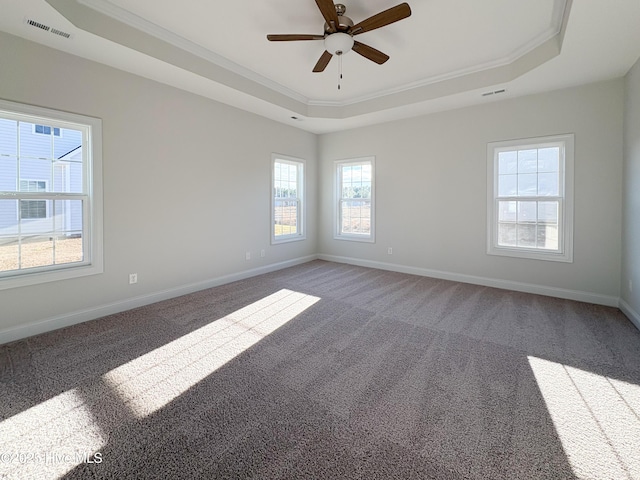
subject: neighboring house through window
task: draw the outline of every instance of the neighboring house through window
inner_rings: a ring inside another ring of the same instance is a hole
[[[0,101],[0,289],[83,276],[102,272],[102,242],[101,123],[98,119],[4,101]]]
[[[20,219],[37,219],[46,218],[47,214],[46,207],[46,200],[20,200]],[[20,192],[46,192],[46,181],[24,180],[20,180]]]
[[[272,182],[271,235],[272,243],[277,243],[300,240],[306,237],[304,216],[305,200],[304,161],[296,158],[272,154]]]
[[[61,135],[61,129],[57,127],[53,127],[46,125],[38,125],[34,124],[33,127],[33,131],[38,134],[51,135],[52,135],[60,137]]]
[[[574,135],[559,135],[548,137],[489,143],[487,161],[488,169],[488,254],[567,262],[573,262],[573,173]]]
[[[336,183],[336,204],[335,239],[370,242],[374,242],[374,157],[335,161]]]

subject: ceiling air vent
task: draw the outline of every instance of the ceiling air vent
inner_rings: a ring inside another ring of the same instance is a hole
[[[71,36],[71,34],[54,28],[51,28],[51,33],[54,34],[61,36],[65,38],[70,38]]]
[[[25,23],[29,25],[42,30],[68,39],[72,37],[71,33],[66,32],[50,26],[29,18],[25,18]]]
[[[485,97],[493,95],[501,94],[506,92],[506,89],[501,89],[499,90],[486,92],[480,95],[483,97]]]
[[[41,23],[31,19],[27,19],[26,22],[28,24],[37,28],[39,28],[45,31],[49,31],[50,29],[50,27]]]

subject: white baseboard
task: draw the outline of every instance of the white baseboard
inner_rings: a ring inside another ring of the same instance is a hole
[[[402,265],[354,258],[321,254],[317,257],[322,260],[350,264],[367,267],[441,279],[521,292],[549,296],[614,307],[619,307],[619,297],[610,296],[580,291],[550,287],[541,285],[510,281],[442,271]]]
[[[633,309],[626,301],[621,298],[619,302],[619,308],[640,331],[640,314]]]
[[[317,259],[317,255],[310,255],[235,273],[195,283],[185,285],[128,299],[60,315],[25,325],[21,325],[4,331],[0,331],[0,345],[87,321],[176,297],[240,280],[279,270],[311,261]]]

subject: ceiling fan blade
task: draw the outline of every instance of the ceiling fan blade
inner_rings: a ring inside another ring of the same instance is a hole
[[[323,40],[325,36],[321,35],[294,34],[269,34],[266,38],[270,41],[288,41],[309,40]]]
[[[382,64],[386,62],[390,57],[382,52],[374,48],[356,41],[355,40],[353,45],[352,50],[366,58],[378,64]]]
[[[411,10],[409,5],[405,2],[396,6],[379,13],[360,22],[353,26],[349,31],[353,35],[359,34],[383,27],[408,17],[411,15]]]
[[[320,58],[314,68],[313,71],[315,73],[323,72],[330,61],[333,55],[327,51],[325,51]]]
[[[336,31],[339,24],[338,17],[335,6],[332,0],[315,0],[317,5],[330,29],[330,34]]]

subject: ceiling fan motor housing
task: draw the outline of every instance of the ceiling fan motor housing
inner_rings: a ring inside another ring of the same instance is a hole
[[[354,26],[354,22],[348,17],[343,15],[346,11],[346,7],[342,4],[335,4],[336,12],[338,15],[338,23],[334,28],[339,32],[346,32],[349,28]],[[330,33],[332,30],[331,26],[325,22],[324,27],[326,33]]]

